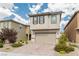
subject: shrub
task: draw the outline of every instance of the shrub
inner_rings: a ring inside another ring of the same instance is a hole
[[[74,48],[71,46],[65,46],[60,44],[55,46],[55,51],[60,52],[61,51],[65,51],[67,53],[74,51]]]
[[[63,51],[67,53],[70,53],[68,52],[74,51],[74,50],[73,46],[71,46],[67,45],[68,40],[65,34],[63,33],[60,37],[58,43],[58,45],[57,43],[54,49],[55,51],[59,52]]]
[[[67,44],[65,43],[69,40],[68,39],[64,33],[63,32],[59,39],[59,43],[63,44]]]
[[[4,41],[0,39],[0,43],[4,43]]]
[[[66,45],[58,44],[57,44],[54,49],[58,52],[63,51],[64,51],[67,46]]]
[[[25,40],[19,40],[18,42],[22,43],[23,45],[25,42]]]
[[[66,41],[67,43],[67,38],[65,34],[63,32],[62,34],[58,40],[58,44],[56,45],[54,49],[58,52],[63,51],[64,51],[67,46]]]
[[[20,39],[18,42],[25,44],[28,44],[28,40],[24,38],[25,39]]]
[[[17,32],[16,31],[12,29],[5,28],[1,30],[3,31],[1,33],[0,31],[0,36],[1,40],[6,41],[4,40],[8,40],[11,44],[12,43],[16,42],[17,36],[16,38]]]
[[[74,51],[74,47],[70,46],[68,46],[65,50],[66,54],[67,53]]]
[[[0,48],[3,48],[3,43],[0,43]]]
[[[61,51],[58,53],[62,54],[65,54],[65,51]]]
[[[15,43],[10,46],[14,47],[19,47],[23,46],[23,44],[18,42],[19,43]]]

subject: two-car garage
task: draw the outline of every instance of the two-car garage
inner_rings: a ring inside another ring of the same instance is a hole
[[[56,33],[54,32],[39,32],[35,33],[35,42],[39,44],[55,44],[56,42]]]

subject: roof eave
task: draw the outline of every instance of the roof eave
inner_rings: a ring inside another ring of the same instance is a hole
[[[64,28],[65,31],[66,28],[73,19],[78,12],[79,14],[79,11],[76,11],[73,15],[70,20],[66,25]]]
[[[29,14],[30,17],[36,16],[47,15],[57,14],[61,14],[65,12],[60,11],[58,12],[49,12],[38,14]]]

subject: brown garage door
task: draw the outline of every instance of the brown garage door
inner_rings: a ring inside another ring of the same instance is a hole
[[[56,34],[54,33],[36,33],[35,37],[36,35],[36,43],[43,44],[55,44],[56,40]]]

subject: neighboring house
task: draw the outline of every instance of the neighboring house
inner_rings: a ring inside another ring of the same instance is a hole
[[[26,35],[29,41],[30,39],[31,41],[31,36],[30,25],[28,25],[30,24],[26,25]]]
[[[29,37],[26,37],[26,34],[30,33],[29,32],[25,30],[29,29],[29,27],[28,29],[29,25],[25,25],[16,21],[12,20],[0,20],[0,30],[3,28],[7,28],[16,30],[17,34],[18,32],[17,36],[17,40],[23,39],[27,39]]]
[[[76,12],[75,12],[73,16],[71,18],[67,25],[65,26],[64,31],[65,29],[65,34],[66,34],[69,40],[69,41],[74,42],[78,43],[77,42],[79,43],[79,11],[78,11]]]
[[[51,44],[55,44],[56,40],[56,33],[59,32],[60,26],[61,16],[62,12],[46,12],[48,13],[37,14],[29,15],[30,17],[30,22],[31,36],[31,40],[35,41],[37,43],[43,44],[47,43]]]

